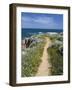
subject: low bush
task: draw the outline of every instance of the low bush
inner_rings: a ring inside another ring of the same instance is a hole
[[[21,65],[22,63],[21,72],[22,70],[21,74],[23,78],[24,77],[35,76],[35,75],[37,72],[39,66],[41,62],[41,58],[43,51],[44,47],[44,43],[39,43],[35,46],[37,47],[30,48],[29,51],[27,51],[25,55],[22,56],[22,62]]]
[[[63,73],[63,57],[59,51],[58,49],[60,48],[56,47],[50,47],[49,49],[48,47],[48,52],[50,56],[50,61],[52,65],[51,71],[52,75],[62,75]]]

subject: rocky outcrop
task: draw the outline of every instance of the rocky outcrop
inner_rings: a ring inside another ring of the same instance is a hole
[[[33,41],[33,40],[29,38],[24,38],[26,39],[22,40],[22,47],[24,48],[28,48],[29,46]]]

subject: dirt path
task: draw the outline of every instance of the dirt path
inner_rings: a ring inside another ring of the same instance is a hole
[[[47,48],[50,46],[51,42],[49,38],[47,36],[46,38],[46,45],[45,43],[43,54],[41,58],[42,61],[38,69],[38,71],[36,75],[37,76],[46,76],[50,75],[50,71],[51,63],[50,65],[48,58],[49,60],[49,56],[47,52]]]

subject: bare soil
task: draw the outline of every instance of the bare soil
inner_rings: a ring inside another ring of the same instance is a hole
[[[49,56],[47,50],[47,49],[51,44],[51,42],[49,38],[47,36],[45,39],[46,41],[46,45],[45,43],[43,54],[41,58],[42,61],[38,69],[38,71],[36,75],[37,76],[47,76],[51,75],[51,65],[49,61]]]

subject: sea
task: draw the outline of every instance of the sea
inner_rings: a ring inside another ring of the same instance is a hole
[[[22,38],[29,37],[35,34],[46,33],[50,32],[57,33],[63,32],[63,30],[61,29],[37,29],[31,28],[33,29],[29,28],[22,28],[21,30],[21,34]]]

